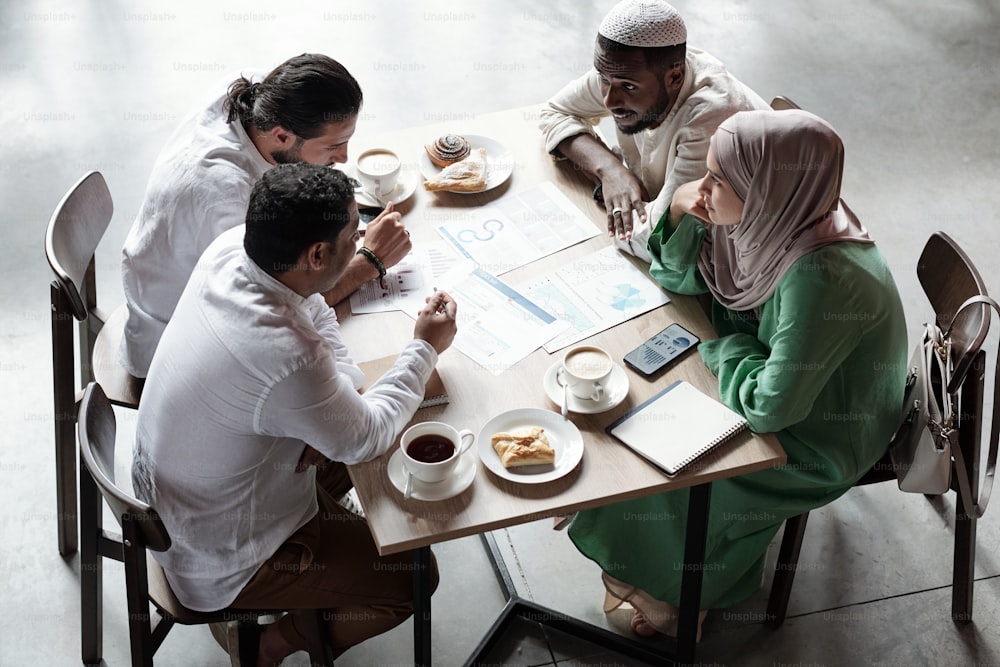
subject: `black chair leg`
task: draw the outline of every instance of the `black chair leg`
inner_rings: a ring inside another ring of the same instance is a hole
[[[102,500],[98,489],[81,461],[80,470],[80,580],[81,602],[81,658],[85,665],[102,665],[103,608],[102,559],[99,549],[99,535],[102,529]]]
[[[799,515],[786,520],[781,544],[766,612],[765,625],[773,629],[780,627],[784,622],[802,544],[808,516],[808,512]]]
[[[310,640],[309,656],[311,665],[319,667],[334,667],[334,658],[332,648],[326,638],[328,610],[302,610],[301,618]]]

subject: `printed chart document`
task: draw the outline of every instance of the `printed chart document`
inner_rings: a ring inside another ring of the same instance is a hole
[[[702,455],[748,428],[748,422],[740,415],[719,401],[710,397],[685,381],[677,381],[635,408],[607,427],[606,431],[669,475],[674,475]]]
[[[536,305],[519,292],[471,262],[464,261],[441,278],[437,287],[449,291],[458,305],[458,330],[453,346],[494,374],[498,375],[528,355],[565,328],[566,324]]]
[[[670,298],[658,285],[613,247],[607,247],[557,269],[544,277],[517,286],[527,297],[552,314],[569,323],[569,329],[544,344],[545,351],[551,353],[670,302]]]
[[[437,227],[438,233],[464,256],[475,262],[494,275],[500,275],[570,246],[596,236],[599,232],[593,223],[551,182],[544,183],[512,195],[506,195],[489,206],[473,211],[470,217],[447,222]]]
[[[360,286],[350,297],[351,313],[358,314],[403,310],[414,316],[425,304],[424,299],[432,294],[437,280],[455,266],[459,258],[450,245],[442,241],[421,244],[420,248],[415,248],[399,263],[388,270],[383,280],[374,279]]]

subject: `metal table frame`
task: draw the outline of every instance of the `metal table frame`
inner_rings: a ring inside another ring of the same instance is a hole
[[[488,656],[515,619],[526,619],[632,658],[646,661],[652,664],[689,664],[694,661],[697,638],[697,625],[703,577],[711,493],[711,482],[691,487],[685,543],[678,636],[673,654],[666,654],[649,645],[561,613],[519,596],[492,533],[483,533],[481,538],[507,602],[483,639],[466,662],[467,666],[484,665]],[[415,598],[414,621],[414,659],[417,666],[431,664],[430,547],[420,547],[415,553],[414,590]]]

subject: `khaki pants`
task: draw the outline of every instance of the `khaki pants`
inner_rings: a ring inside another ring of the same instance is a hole
[[[383,557],[379,556],[366,521],[339,506],[334,500],[352,487],[344,464],[331,463],[317,471],[317,490],[319,510],[316,516],[290,537],[262,566],[230,606],[234,608],[261,609],[325,609],[329,632],[329,641],[336,655],[369,638],[387,631],[407,619],[413,612],[414,553],[410,551]],[[308,646],[301,628],[296,627],[296,614],[287,614],[278,621],[278,628],[285,640],[300,650],[307,650]],[[437,565],[432,556],[432,589],[438,585]]]

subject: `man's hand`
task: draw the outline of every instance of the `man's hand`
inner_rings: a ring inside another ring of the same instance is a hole
[[[380,260],[386,268],[394,266],[400,262],[412,248],[409,234],[402,223],[400,214],[394,211],[391,203],[386,206],[384,211],[367,225],[364,243]],[[331,308],[347,297],[363,284],[377,276],[377,271],[365,257],[356,255],[349,263],[346,271],[334,288],[322,294]]]
[[[612,237],[616,236],[622,240],[631,238],[634,216],[642,223],[646,221],[646,211],[644,203],[648,198],[645,188],[632,173],[622,165],[618,168],[608,170],[601,178],[603,196],[608,218],[608,235]]]
[[[637,216],[640,222],[646,222],[646,216],[644,202],[650,200],[644,186],[623,163],[621,158],[593,136],[583,133],[568,138],[559,143],[556,150],[573,163],[593,180],[601,183],[603,198],[608,215],[608,235],[622,239],[631,238],[633,214]]]
[[[410,251],[412,247],[409,234],[403,225],[401,215],[393,210],[393,205],[390,201],[381,214],[368,224],[365,230],[364,243],[382,262],[386,268],[394,266],[400,262]]]
[[[330,460],[324,455],[307,444],[296,466],[295,472],[300,473],[305,471],[311,466],[322,467],[330,463]]]
[[[457,312],[457,305],[450,295],[443,291],[438,291],[432,296],[427,298],[425,307],[419,312],[414,330],[414,338],[424,340],[430,344],[439,354],[443,353],[451,344],[457,332],[456,316]]]

